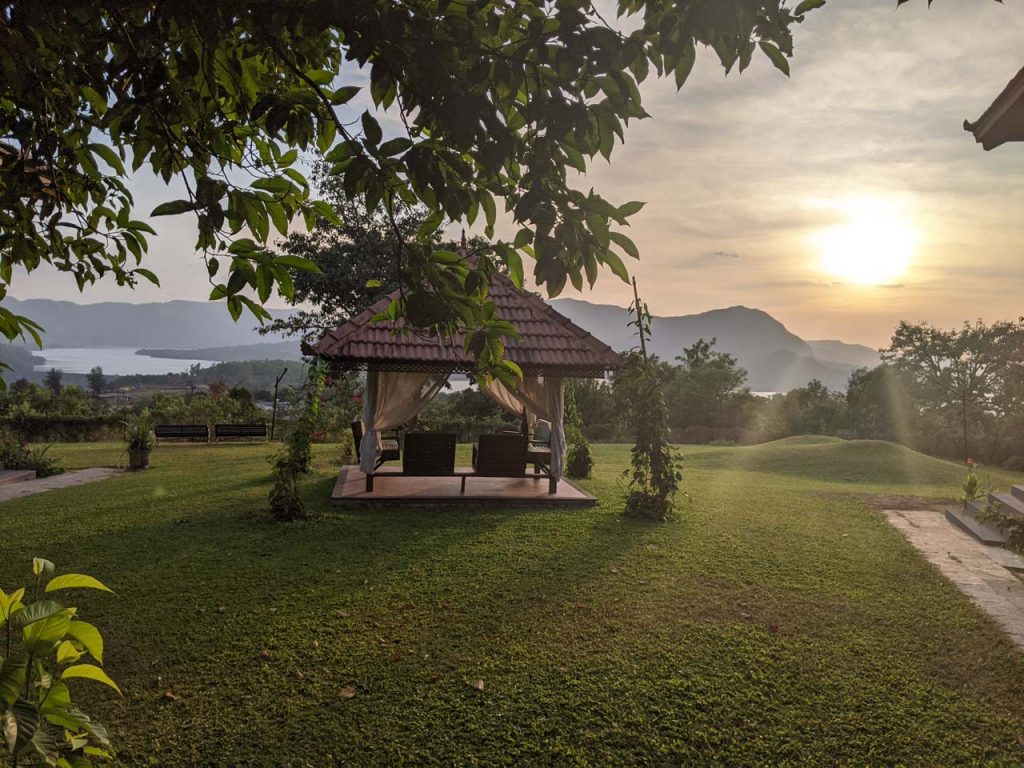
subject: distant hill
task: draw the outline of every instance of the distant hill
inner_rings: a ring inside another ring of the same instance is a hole
[[[0,376],[8,382],[23,378],[32,378],[34,365],[42,365],[45,361],[42,357],[34,356],[28,348],[4,343],[0,345],[0,362],[8,367],[0,372]]]
[[[652,351],[664,360],[671,361],[699,339],[717,338],[716,349],[734,355],[749,374],[748,383],[753,391],[783,391],[802,386],[816,378],[833,390],[844,390],[851,370],[864,364],[869,348],[840,342],[806,342],[765,311],[738,306],[691,315],[652,318]],[[636,339],[626,325],[627,313],[624,308],[612,305],[600,305],[574,299],[561,299],[550,302],[557,310],[617,350],[636,347]]]
[[[880,364],[881,360],[878,350],[859,344],[851,344],[835,340],[810,340],[808,342],[816,357],[846,364],[856,367],[863,367],[872,368]]]
[[[243,315],[237,323],[232,320],[222,302],[175,301],[138,304],[111,302],[88,304],[42,299],[19,300],[4,298],[4,305],[13,312],[30,317],[45,328],[44,343],[45,347],[149,347],[192,348],[239,345],[281,340],[280,336],[262,336],[254,329],[258,322],[250,315]],[[287,311],[271,310],[273,317],[287,316]]]
[[[46,347],[138,347],[141,353],[155,357],[233,362],[256,360],[297,360],[300,356],[299,344],[293,339],[260,335],[251,316],[234,323],[220,302],[173,301],[162,303],[135,304],[111,302],[85,305],[66,301],[5,299],[5,307],[30,317],[44,325]],[[816,378],[834,390],[843,390],[853,368],[877,365],[878,353],[864,346],[831,340],[804,341],[765,311],[739,306],[690,315],[653,318],[653,351],[663,359],[671,362],[698,339],[716,338],[718,350],[733,354],[748,372],[750,388],[756,391],[786,391]],[[556,309],[619,351],[636,346],[624,308],[572,299],[561,299],[551,302]],[[23,369],[30,361],[23,348],[18,363]],[[287,316],[286,310],[271,311],[275,317]]]
[[[277,342],[201,348],[195,349],[175,349],[141,348],[135,354],[158,358],[177,359],[207,360],[221,362],[232,362],[266,360],[286,360],[299,361],[302,357],[299,340]]]

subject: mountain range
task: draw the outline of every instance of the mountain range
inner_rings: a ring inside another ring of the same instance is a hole
[[[151,356],[226,361],[300,358],[299,343],[272,335],[260,335],[251,316],[234,323],[221,303],[184,301],[138,304],[112,302],[81,304],[65,301],[4,299],[9,310],[36,320],[47,330],[44,339],[47,347],[134,347]],[[817,378],[833,390],[843,390],[852,369],[878,365],[878,352],[867,347],[835,340],[805,340],[789,331],[783,324],[762,310],[736,306],[697,314],[652,318],[652,352],[670,362],[698,339],[716,339],[716,350],[733,354],[749,374],[748,384],[755,391],[778,392],[801,386]],[[618,351],[636,346],[625,308],[571,299],[560,299],[550,302],[560,312]],[[272,310],[274,317],[286,316],[287,310]]]
[[[803,386],[816,378],[834,390],[844,391],[849,375],[855,368],[876,366],[879,362],[878,352],[866,346],[833,340],[805,340],[789,331],[782,323],[764,311],[741,306],[735,306],[691,315],[662,317],[652,317],[652,352],[664,360],[672,361],[699,339],[716,339],[715,349],[735,356],[739,364],[748,371],[748,383],[753,391],[780,392]],[[574,299],[559,299],[550,302],[558,311],[617,350],[630,349],[637,344],[632,328],[627,326],[627,310],[614,305],[602,305]]]

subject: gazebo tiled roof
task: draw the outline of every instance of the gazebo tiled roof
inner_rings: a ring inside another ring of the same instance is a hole
[[[622,365],[622,357],[604,343],[566,318],[536,295],[518,288],[505,275],[497,274],[492,280],[489,293],[500,317],[515,326],[520,336],[506,341],[506,358],[516,363],[528,374],[597,377]],[[454,371],[473,372],[473,357],[463,351],[463,334],[444,340],[401,331],[401,325],[390,322],[371,322],[371,318],[386,310],[396,291],[322,337],[316,344],[303,348],[308,353],[348,369],[369,368],[379,370]]]

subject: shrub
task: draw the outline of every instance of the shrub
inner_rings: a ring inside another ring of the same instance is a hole
[[[79,574],[54,575],[54,564],[36,557],[32,563],[35,583],[32,595],[36,598],[26,602],[26,590],[20,587],[9,594],[0,589],[0,625],[6,632],[5,642],[0,645],[0,729],[8,738],[0,740],[0,750],[6,749],[11,765],[37,765],[91,767],[95,758],[106,759],[113,756],[107,730],[80,710],[79,703],[73,703],[69,683],[76,679],[90,679],[120,690],[103,669],[103,639],[96,627],[79,619],[77,609],[64,606],[55,600],[55,592],[75,587],[111,591],[96,579]]]
[[[59,466],[59,461],[46,455],[49,449],[49,445],[38,450],[34,450],[11,435],[0,436],[0,466],[7,469],[18,470],[31,470],[36,472],[37,477],[43,478],[63,473],[64,469]]]
[[[1002,466],[1004,469],[1015,472],[1024,472],[1024,455],[1014,454],[1003,461]]]
[[[565,472],[568,477],[576,479],[582,479],[590,476],[593,466],[593,458],[589,444],[582,430],[582,418],[576,402],[575,389],[575,382],[570,381],[565,390],[565,411],[564,420],[566,435],[570,444],[567,454]]]
[[[591,449],[589,444],[585,439],[582,439],[572,444],[567,453],[566,468],[566,475],[571,478],[576,479],[589,478],[593,467],[593,459]]]

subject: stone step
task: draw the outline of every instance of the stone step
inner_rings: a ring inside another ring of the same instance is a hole
[[[36,478],[36,472],[32,470],[18,470],[0,469],[0,486],[37,479]]]
[[[1019,499],[1024,500],[1024,486],[1019,485],[1015,485],[1011,487],[1011,494]]]
[[[947,519],[976,539],[987,545],[1005,545],[1008,541],[1006,534],[997,526],[993,523],[979,519],[978,514],[981,510],[983,505],[976,501],[971,501],[964,510],[958,507],[948,507],[945,512]]]
[[[1024,516],[1024,500],[1012,493],[990,493],[989,498],[990,502],[997,504],[997,511],[1001,514],[1013,517]]]
[[[984,546],[984,550],[987,557],[1001,566],[1017,573],[1024,573],[1024,557],[1016,553],[1009,549],[998,546]]]

